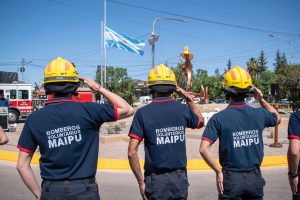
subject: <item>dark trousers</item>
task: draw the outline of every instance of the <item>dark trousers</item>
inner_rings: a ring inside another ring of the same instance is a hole
[[[225,170],[223,170],[224,182],[223,181],[224,190],[223,194],[219,196],[219,200],[262,200],[264,195],[263,188],[265,184],[265,180],[262,177],[261,173],[259,169],[257,169],[247,172],[237,172]]]
[[[94,178],[90,179],[79,180],[67,181],[52,181],[44,180],[42,183],[42,187],[41,200],[100,200],[97,183],[96,183]]]
[[[179,169],[180,170],[177,170],[165,173],[157,173],[145,174],[146,196],[149,200],[186,200],[188,196],[188,190],[189,184],[187,176],[187,172],[188,171]]]

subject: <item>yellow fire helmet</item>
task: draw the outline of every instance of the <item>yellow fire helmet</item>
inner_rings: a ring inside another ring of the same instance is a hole
[[[234,67],[224,74],[223,79],[224,77],[223,88],[224,90],[230,92],[237,94],[240,93],[246,94],[247,93],[251,93],[251,92],[253,89],[252,85],[252,81],[251,77],[247,71],[243,69],[239,66],[236,66]]]
[[[45,69],[44,74],[44,83],[63,82],[72,82],[76,83],[79,82],[79,77],[74,65],[69,61],[61,57],[57,57],[57,58],[49,63]]]
[[[151,70],[148,75],[148,79],[147,86],[162,85],[172,85],[176,87],[177,86],[176,79],[175,75],[172,69],[169,68],[162,64],[159,65]]]

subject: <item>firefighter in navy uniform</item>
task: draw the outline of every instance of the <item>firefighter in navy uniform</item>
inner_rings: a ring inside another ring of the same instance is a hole
[[[182,200],[187,199],[189,182],[188,184],[186,167],[187,163],[185,133],[185,128],[200,128],[203,124],[203,118],[198,107],[193,101],[191,96],[181,88],[176,88],[176,80],[174,72],[169,68],[161,64],[150,71],[148,77],[148,87],[150,88],[153,98],[151,103],[139,109],[135,115],[131,126],[129,135],[130,139],[128,150],[128,155],[131,168],[138,182],[141,194],[143,199],[156,200]],[[144,140],[145,155],[144,178],[142,174],[139,162],[138,151],[139,143]],[[186,100],[188,106],[181,104],[169,96],[175,91]]]
[[[259,200],[263,198],[263,189],[265,182],[261,175],[260,166],[263,159],[264,151],[262,132],[265,127],[272,127],[280,123],[280,117],[277,111],[264,99],[261,91],[252,85],[252,80],[247,71],[237,66],[236,66],[223,75],[224,83],[223,89],[229,102],[229,106],[224,110],[213,115],[209,121],[203,134],[200,146],[200,152],[205,161],[216,173],[216,182],[219,195],[219,199]],[[219,168],[212,156],[210,149],[213,144],[219,137],[219,159],[222,169]],[[244,100],[251,92],[260,104],[262,108],[254,108],[245,104]]]
[[[91,102],[85,103],[74,102],[70,96],[76,92],[79,85],[80,80],[73,64],[65,59],[58,57],[47,65],[44,75],[44,85],[45,89],[48,94],[53,94],[55,98],[46,101],[45,107],[31,114],[26,121],[18,143],[19,153],[17,168],[24,182],[37,199],[47,200],[52,199],[74,200],[79,199],[100,199],[97,184],[95,180],[98,156],[99,138],[99,128],[105,122],[114,121],[131,116],[134,112],[133,108],[123,99],[115,94],[103,88],[94,81],[89,79],[81,78],[90,88],[106,97],[111,104],[99,104]],[[32,157],[38,146],[41,155],[40,162],[40,166],[42,182],[42,187],[41,189],[30,165]]]
[[[300,195],[299,174],[299,166],[300,168],[299,162],[300,142],[300,111],[296,112],[295,112],[290,116],[288,128],[288,133],[289,145],[287,157],[288,157],[288,166],[289,170],[288,175],[290,185],[293,195],[293,200],[300,200]]]
[[[287,155],[288,161],[288,170],[289,168],[288,176],[290,185],[293,195],[293,200],[300,200],[300,191],[299,176],[299,172],[300,164],[299,166],[300,159],[299,161],[300,149],[300,111],[298,111],[291,114],[289,121],[288,128],[288,132],[289,146]],[[298,80],[298,100],[300,100],[300,77]]]

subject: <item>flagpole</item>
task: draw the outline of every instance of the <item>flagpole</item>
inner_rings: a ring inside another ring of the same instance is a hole
[[[101,24],[101,38],[100,53],[100,83],[103,88],[103,51],[104,35],[104,23],[102,19]],[[101,93],[100,97],[100,101],[102,104],[103,100],[103,96]]]
[[[104,52],[104,87],[106,87],[106,79],[107,81],[106,76],[106,50],[105,43],[103,40]],[[106,23],[106,0],[104,0],[104,27],[103,27],[105,31]],[[103,39],[104,40],[105,40],[104,36]]]

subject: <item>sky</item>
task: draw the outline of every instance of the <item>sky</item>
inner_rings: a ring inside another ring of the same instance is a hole
[[[194,55],[192,62],[194,70],[199,69],[207,70],[209,74],[213,75],[216,69],[223,73],[230,58],[232,66],[238,65],[245,68],[248,60],[252,57],[257,58],[262,50],[266,54],[268,70],[273,70],[273,65],[277,49],[284,52],[289,63],[300,63],[300,23],[299,0],[225,0],[125,0],[106,0],[106,23],[109,28],[130,37],[146,40],[147,44],[144,50],[144,56],[124,51],[114,48],[106,48],[106,62],[108,66],[123,67],[127,68],[129,76],[135,79],[146,80],[152,64],[151,47],[148,42],[155,18],[159,17],[185,20],[189,22],[182,22],[171,20],[158,20],[155,26],[155,34],[159,34],[159,38],[155,45],[155,66],[164,63],[173,68],[180,61],[179,57],[185,45],[188,45],[190,50]],[[104,0],[0,0],[0,71],[16,72],[20,69],[22,58],[26,62],[24,75],[19,74],[19,78],[30,83],[42,83],[44,68],[49,62],[59,56],[67,59],[75,63],[80,77],[94,78],[96,73],[96,66],[101,63],[101,22],[104,17]],[[275,37],[269,37],[270,33]]]

